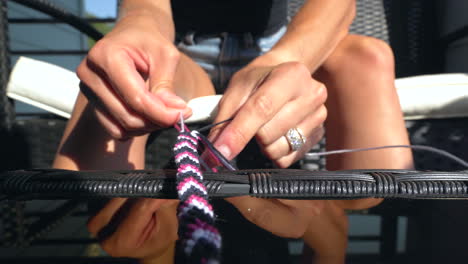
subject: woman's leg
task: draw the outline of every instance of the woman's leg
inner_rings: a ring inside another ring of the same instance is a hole
[[[407,133],[394,83],[394,70],[393,53],[387,44],[379,40],[368,37],[353,35],[348,35],[339,45],[314,76],[326,85],[328,92],[328,99],[326,104],[328,112],[328,117],[325,124],[326,134],[327,150],[371,147],[387,145],[409,144]],[[342,201],[327,201],[323,213],[312,220],[304,237],[304,241],[313,251],[314,263],[344,263],[347,244],[348,221],[343,209],[360,209],[374,206],[379,203],[382,199],[362,199]],[[409,169],[413,167],[412,155],[410,150],[402,148],[362,152],[330,156],[327,160],[327,170],[364,169]]]
[[[326,128],[326,134],[327,150],[373,147],[379,146],[409,144],[409,140],[405,126],[399,100],[394,84],[394,62],[392,50],[385,42],[373,38],[355,35],[349,35],[337,48],[318,71],[316,77],[326,84],[329,96],[326,104],[328,112],[328,117],[325,124]],[[413,168],[413,162],[411,150],[402,148],[389,149],[328,156],[327,161],[327,170],[358,169],[409,169]],[[346,201],[347,207],[358,209],[372,206],[376,204],[379,200],[365,199],[364,200]]]

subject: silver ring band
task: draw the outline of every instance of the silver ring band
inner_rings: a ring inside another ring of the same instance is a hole
[[[290,147],[292,151],[296,151],[300,149],[306,142],[306,138],[302,132],[299,128],[292,128],[290,129],[289,129],[285,136],[286,140],[287,140]]]

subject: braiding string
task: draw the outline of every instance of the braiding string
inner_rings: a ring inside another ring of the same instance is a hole
[[[178,250],[182,251],[178,256],[177,262],[186,263],[214,264],[220,262],[221,241],[221,237],[215,225],[215,218],[212,206],[208,203],[208,193],[206,188],[203,183],[203,175],[200,166],[198,151],[197,152],[199,139],[195,131],[189,132],[188,129],[182,129],[177,138],[174,148],[175,162],[177,166],[177,190],[180,201],[178,209],[179,231],[179,246]]]

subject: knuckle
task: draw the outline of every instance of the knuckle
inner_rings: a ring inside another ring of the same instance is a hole
[[[304,100],[305,100],[315,106],[314,108],[325,103],[327,99],[328,95],[328,93],[326,87],[322,83],[313,81],[306,87],[308,88],[306,92],[303,93],[305,93]]]
[[[76,73],[78,78],[81,80],[83,80],[86,76],[87,68],[86,63],[86,59],[84,59],[78,66],[76,69]]]
[[[274,114],[273,103],[272,99],[267,95],[265,94],[259,94],[259,95],[253,98],[252,107],[255,112],[263,119],[266,120],[270,119],[273,115]]]
[[[306,230],[305,231],[305,227],[301,226],[295,226],[297,227],[293,228],[291,232],[289,237],[294,239],[298,239],[302,238]]]
[[[248,138],[247,137],[243,129],[236,127],[235,128],[231,128],[230,133],[230,138],[232,138],[234,143],[233,146],[235,146],[237,148],[239,146],[244,146],[248,143],[250,139]]]
[[[316,92],[316,96],[319,101],[319,103],[323,104],[327,99],[328,95],[328,93],[326,88],[324,84],[320,83],[319,82]]]
[[[264,125],[264,126],[260,128],[258,132],[256,137],[260,144],[264,145],[264,146],[268,145],[272,143],[272,132],[270,126],[266,125]]]
[[[181,56],[181,55],[179,50],[173,46],[167,45],[165,51],[164,49],[165,54],[169,60],[177,62],[180,60]]]
[[[136,117],[129,115],[125,115],[120,119],[120,123],[122,127],[126,130],[136,130],[142,128],[141,121]]]
[[[107,124],[101,121],[101,124],[105,127],[108,134],[113,138],[118,140],[122,140],[126,137],[125,136],[124,132],[120,128],[112,126],[109,127]]]
[[[111,256],[114,257],[124,257],[125,254],[123,249],[118,247],[119,242],[115,242],[119,240],[111,239],[107,239],[103,241],[102,240],[101,245],[102,249]]]
[[[245,82],[243,81],[252,79],[251,74],[251,72],[245,72],[245,70],[241,70],[236,72],[235,72],[232,76],[229,82],[228,88],[229,87],[230,87],[234,85],[234,84],[238,84],[240,82]]]
[[[103,63],[103,69],[110,68],[114,67],[120,64],[122,64],[122,60],[125,56],[125,54],[123,50],[118,47],[114,46],[109,46],[108,48],[107,46],[106,54],[108,54],[101,59]]]
[[[94,62],[99,60],[100,59],[103,52],[109,49],[106,47],[108,46],[107,41],[104,39],[102,39],[95,44],[88,53],[87,58],[92,61]]]
[[[326,118],[327,118],[328,112],[327,108],[323,105],[319,108],[318,113],[318,120],[320,124],[324,122],[325,122]]]
[[[287,160],[283,159],[277,159],[276,161],[275,159],[275,164],[280,168],[286,168],[290,166],[292,162],[292,161]]]
[[[237,79],[241,78],[245,75],[247,75],[249,78],[252,73],[253,75],[253,71],[249,71],[245,69],[242,69],[234,73],[231,79]]]
[[[135,112],[140,113],[144,112],[143,100],[143,96],[139,94],[135,94],[135,95],[128,96],[126,99],[127,103],[128,103],[132,110],[137,111]]]
[[[89,221],[86,225],[86,227],[89,233],[90,233],[94,236],[96,236],[99,232],[100,231],[96,225],[93,220],[95,219],[91,219],[91,221]]]

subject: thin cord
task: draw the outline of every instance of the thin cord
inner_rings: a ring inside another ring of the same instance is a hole
[[[195,130],[191,132],[195,133],[198,136],[200,140],[207,149],[213,156],[212,157],[216,159],[223,167],[231,171],[233,171],[237,170],[236,167],[227,160],[212,144],[203,134],[199,133],[200,132]]]
[[[212,124],[205,126],[197,130],[200,132],[202,132],[206,130],[211,129],[211,128],[224,123],[229,122],[233,120],[233,118],[232,118],[222,121]]]
[[[305,155],[310,156],[325,156],[339,154],[355,152],[364,151],[376,150],[390,148],[409,148],[419,150],[423,150],[431,152],[436,153],[450,159],[455,162],[467,168],[468,168],[468,162],[444,150],[439,149],[434,147],[419,145],[386,145],[388,146],[371,147],[367,148],[345,149],[329,151],[319,152],[310,152]]]
[[[419,145],[385,145],[387,146],[371,147],[367,148],[345,149],[329,151],[319,152],[310,152],[305,155],[310,156],[324,156],[355,152],[375,150],[390,148],[408,148],[418,150],[422,150],[438,154],[451,160],[467,168],[468,168],[468,162],[444,150],[429,146]],[[236,170],[222,155],[222,154],[217,151],[203,135],[199,133],[198,135],[200,136],[204,145],[208,147],[210,151],[219,159],[224,166],[230,170]],[[213,124],[203,127],[197,131],[202,131],[210,129],[215,126],[234,120],[231,118],[226,120]]]

